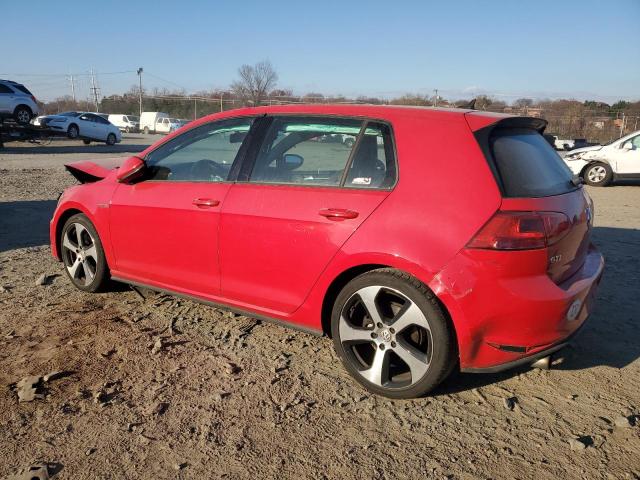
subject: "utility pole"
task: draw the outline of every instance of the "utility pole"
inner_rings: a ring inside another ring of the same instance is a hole
[[[198,98],[194,97],[194,120],[197,119],[197,99]]]
[[[622,119],[620,129],[620,133],[619,138],[620,138],[624,135],[624,131],[625,123],[626,120],[624,112],[622,114]]]
[[[221,94],[220,101],[220,112],[224,111],[223,110],[223,99]]]
[[[137,73],[139,77],[139,111],[141,117],[142,115],[143,110],[142,89],[142,78],[143,68],[142,67],[138,68]]]
[[[94,71],[91,68],[91,82],[92,86],[91,89],[93,94],[95,105],[95,111],[97,112],[99,111],[98,92],[98,88],[96,87]]]
[[[72,96],[74,103],[76,102],[75,87],[75,82],[73,74],[70,74],[69,79],[71,88]]]
[[[438,89],[434,89],[435,95],[434,107],[437,107],[438,105]]]

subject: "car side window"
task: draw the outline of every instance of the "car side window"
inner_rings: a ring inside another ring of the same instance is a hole
[[[390,127],[385,124],[374,122],[369,122],[359,140],[350,165],[344,186],[362,188],[390,188],[396,183],[396,165]]]
[[[10,94],[14,93],[13,90],[6,86],[7,85],[0,84],[0,94]]]
[[[147,180],[164,181],[184,181],[221,182],[227,180],[232,166],[253,122],[254,118],[243,118],[218,121],[203,125],[192,129],[171,140],[150,153],[146,159],[149,172],[147,176]]]
[[[636,136],[629,140],[633,150],[640,150],[640,135]]]
[[[264,140],[258,152],[254,166],[249,178],[249,182],[264,183],[329,186],[339,186],[346,166],[363,124],[363,120],[314,117],[275,117],[269,127]]]

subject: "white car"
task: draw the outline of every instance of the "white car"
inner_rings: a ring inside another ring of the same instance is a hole
[[[38,115],[39,109],[36,99],[28,89],[24,85],[8,80],[0,80],[0,117],[5,118],[12,118],[17,122],[23,124],[28,124],[32,118]]]
[[[640,179],[640,131],[636,131],[608,144],[586,147],[573,150],[562,158],[573,173],[582,177],[587,184],[597,186],[604,186],[617,179]]]
[[[121,141],[121,133],[119,129],[103,117],[95,113],[87,112],[77,112],[74,111],[57,114],[37,117],[33,123],[37,126],[45,127],[54,131],[63,132],[71,139],[81,138],[86,145],[93,141],[99,141],[104,142],[108,145],[113,145]]]

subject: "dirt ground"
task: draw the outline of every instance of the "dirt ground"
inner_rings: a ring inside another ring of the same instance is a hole
[[[31,466],[48,464],[50,475],[57,479],[192,478],[337,478],[342,479],[475,478],[640,478],[640,184],[589,190],[597,205],[594,238],[608,261],[593,317],[559,364],[550,371],[526,369],[493,375],[454,375],[430,397],[411,401],[393,401],[368,394],[343,371],[329,341],[164,295],[149,293],[145,301],[125,286],[107,294],[85,294],[74,289],[48,250],[48,223],[58,194],[74,180],[61,167],[65,161],[126,155],[140,150],[154,138],[132,135],[114,149],[101,145],[86,147],[79,142],[57,142],[48,146],[6,146],[0,156],[0,478],[16,475]],[[44,376],[53,372],[63,372],[39,383],[39,397],[29,402],[18,402],[19,381],[27,376]],[[36,285],[41,274],[48,275],[43,285]]]

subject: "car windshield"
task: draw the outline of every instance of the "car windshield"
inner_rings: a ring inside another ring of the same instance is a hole
[[[125,118],[127,118],[129,122],[139,122],[139,117],[137,116],[132,116],[130,115]]]

